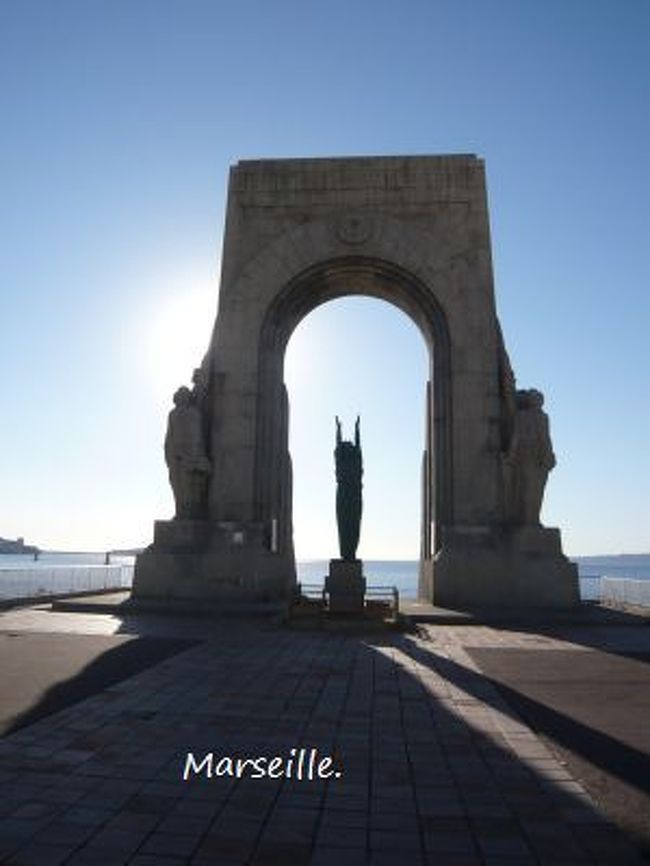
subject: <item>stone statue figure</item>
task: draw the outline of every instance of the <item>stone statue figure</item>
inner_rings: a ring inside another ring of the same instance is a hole
[[[362,505],[362,454],[360,444],[360,420],[357,416],[355,427],[355,443],[342,440],[340,420],[336,416],[336,437],[335,460],[337,485],[336,508],[340,553],[343,560],[354,561],[359,540]]]
[[[518,525],[533,526],[540,526],[540,513],[546,481],[549,473],[556,463],[551,441],[547,414],[542,409],[544,399],[541,391],[531,390],[516,390],[516,412],[512,437],[509,449],[504,458],[506,474],[508,485],[506,489],[507,515],[508,522]]]
[[[201,519],[206,517],[206,504],[208,483],[211,465],[206,453],[202,413],[193,398],[193,393],[186,387],[180,387],[174,395],[175,408],[169,414],[164,450],[176,506],[175,519]]]

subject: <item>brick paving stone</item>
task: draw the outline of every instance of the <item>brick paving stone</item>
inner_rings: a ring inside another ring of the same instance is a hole
[[[326,811],[322,811],[321,822],[321,827],[334,828],[366,828],[370,821],[368,813],[364,811],[355,812],[349,811]]]
[[[419,829],[418,823],[418,819],[415,813],[397,812],[373,812],[370,816],[369,824],[372,830],[381,830],[399,832],[417,833]]]
[[[145,838],[147,833],[143,831],[125,830],[116,830],[100,829],[92,838],[88,844],[95,848],[103,851],[130,853],[135,852]]]
[[[198,847],[202,834],[200,833],[186,834],[175,834],[164,832],[156,832],[147,838],[143,845],[138,849],[139,853],[164,856],[174,856],[178,858],[189,858]]]
[[[313,850],[309,862],[309,866],[366,866],[367,859],[365,849],[318,846]]]
[[[367,798],[355,796],[343,796],[331,797],[326,797],[324,808],[333,811],[360,811],[367,809]]]
[[[313,841],[314,831],[314,827],[297,826],[284,823],[281,825],[270,823],[263,828],[261,842],[272,842],[286,844],[294,844],[298,846],[311,845]]]
[[[15,798],[9,795],[5,792],[0,798],[0,822],[5,819],[12,816],[18,808],[33,801],[22,798]]]
[[[37,800],[44,800],[43,795],[44,791],[41,785],[25,783],[25,776],[23,776],[20,781],[12,786],[11,797],[15,804],[18,805],[23,802],[27,802]]]
[[[161,781],[155,781],[147,784],[142,787],[141,792],[144,795],[155,795],[165,797],[177,798],[183,794],[183,784],[178,781],[173,782]]]
[[[523,857],[509,857],[505,860],[502,854],[497,857],[486,857],[485,860],[481,861],[485,866],[536,866],[541,862],[536,858],[531,856]],[[562,866],[573,866],[573,864],[569,863],[565,860]],[[580,866],[580,862],[574,865],[576,866]],[[554,866],[558,866],[557,862]]]
[[[531,855],[531,849],[522,834],[515,833],[509,834],[486,834],[485,833],[477,835],[477,842],[481,851],[485,857],[502,858],[506,858],[519,857],[524,858]]]
[[[535,852],[534,857],[528,861],[537,865],[535,866],[575,866],[584,866],[595,863],[593,857],[585,852],[581,852],[573,855],[569,854],[563,856],[562,851],[558,850],[557,854],[552,854],[546,855]]]
[[[49,823],[48,818],[7,818],[0,821],[0,843],[9,849],[19,842],[32,838],[45,826]]]
[[[382,796],[373,798],[370,805],[370,809],[372,813],[394,812],[403,812],[411,814],[415,811],[415,798],[411,795],[410,797],[406,796],[402,797],[392,797]]]
[[[316,843],[317,847],[366,849],[367,837],[366,829],[362,827],[334,827],[330,825],[322,825],[316,838]]]
[[[383,852],[371,852],[368,862],[368,866],[404,866],[405,862],[405,857],[404,853],[396,851],[385,851]],[[415,852],[408,852],[408,861],[409,866],[423,866],[424,861],[421,855]]]
[[[387,866],[421,863],[454,866],[565,862],[623,863],[636,855],[619,832],[605,823],[582,788],[484,678],[464,648],[468,646],[571,648],[567,640],[483,627],[425,627],[420,636],[390,636],[379,641],[321,633],[301,633],[222,623],[218,631],[203,623],[204,642],[0,742],[0,850],[7,854],[38,848],[51,825],[52,858],[68,850],[67,866],[172,863],[269,866],[284,865]],[[300,744],[337,757],[344,777],[329,782],[180,778],[188,749],[199,755],[282,755]],[[40,628],[115,630],[111,617],[31,613],[0,619],[0,627]],[[65,840],[77,839],[82,847],[72,852]]]
[[[283,826],[314,828],[322,814],[319,810],[295,809],[290,809],[276,808],[272,813],[267,822],[267,826],[275,825]]]
[[[424,837],[424,846],[431,859],[435,859],[439,855],[447,855],[451,854],[458,855],[466,855],[473,856],[477,850],[477,846],[472,836],[464,832],[441,831],[434,833],[426,833]]]
[[[192,800],[211,801],[215,803],[221,803],[228,799],[228,792],[222,788],[217,786],[200,785],[194,784],[192,788],[184,792],[184,799]],[[150,794],[142,794],[143,797],[150,798],[162,805],[163,811],[170,802],[173,806],[180,799],[167,796],[154,795]],[[156,808],[160,809],[161,805]]]
[[[440,833],[452,833],[465,835],[471,838],[471,829],[468,820],[464,817],[441,817],[435,816],[433,817],[421,817],[420,822],[423,832],[433,835]]]
[[[137,854],[133,859],[129,860],[129,866],[183,866],[187,861],[185,857],[180,857],[162,856],[158,854]]]
[[[425,855],[425,861],[426,866],[484,866],[485,861],[474,854],[447,852],[437,852]],[[498,866],[517,866],[510,860],[506,862],[501,861]]]
[[[268,841],[270,842],[262,842],[256,851],[251,861],[251,866],[287,866],[288,863],[292,866],[309,866],[312,854],[310,845],[304,845],[288,844]]]
[[[132,859],[132,852],[122,852],[113,849],[109,850],[90,844],[73,853],[69,860],[65,860],[65,866],[125,866]]]
[[[150,814],[155,814],[161,816],[168,814],[177,804],[177,799],[152,795],[137,794],[131,797],[114,795],[113,805],[122,807],[126,810],[137,813]],[[100,804],[107,801],[100,794],[97,800]]]
[[[369,836],[369,847],[371,851],[389,851],[398,850],[410,853],[421,851],[421,842],[419,834],[381,830],[371,830]]]
[[[40,791],[37,799],[55,804],[68,805],[83,802],[89,794],[77,788],[48,787]]]
[[[180,835],[200,835],[206,832],[215,819],[210,814],[204,815],[173,814],[160,819],[156,815],[154,825],[157,830],[163,833],[168,833]]]
[[[90,791],[80,799],[75,801],[76,804],[80,804],[92,808],[105,808],[118,810],[133,798],[135,790],[130,793],[124,790],[106,789],[103,784]]]
[[[257,798],[250,796],[244,798],[238,798],[234,797],[230,798],[222,810],[230,814],[262,821],[269,813],[273,807],[273,799],[266,797]],[[303,811],[307,812],[318,811],[315,809],[305,808],[300,810],[296,807],[286,806],[287,811]]]
[[[541,859],[562,859],[575,861],[576,863],[587,862],[588,858],[585,849],[567,827],[558,826],[557,822],[547,821],[523,820],[521,825],[529,843],[535,854]]]
[[[218,862],[218,866],[248,866],[248,860],[242,859],[225,858],[220,856]],[[213,859],[208,859],[201,857],[194,857],[190,862],[191,866],[216,866],[216,861]]]
[[[88,807],[84,805],[75,805],[65,810],[62,814],[62,819],[71,823],[77,823],[97,827],[106,823],[115,813],[113,809],[104,809]]]
[[[594,825],[607,823],[607,819],[592,805],[582,805],[574,806],[572,805],[567,807],[563,807],[559,809],[560,816],[565,823],[570,826],[574,824],[589,824]]]
[[[454,801],[429,802],[425,802],[420,805],[420,814],[426,817],[463,817],[466,813],[465,807],[458,800]]]
[[[639,862],[644,862],[628,841],[613,827],[605,824],[597,825],[585,825],[576,825],[572,828],[574,834],[584,848],[591,856],[594,862],[598,864],[633,864]]]
[[[432,802],[436,803],[454,801],[460,802],[460,790],[457,786],[445,785],[429,785],[416,788],[416,798],[419,804]]]
[[[161,821],[160,816],[151,814],[125,811],[121,811],[114,815],[105,825],[104,829],[109,830],[118,830],[129,831],[139,833],[147,833],[153,830]]]
[[[72,848],[78,847],[89,839],[95,832],[93,827],[77,823],[62,821],[57,821],[48,823],[34,838],[34,842],[42,844],[68,846]]]
[[[73,852],[72,847],[55,845],[47,843],[40,842],[30,844],[24,847],[5,861],[6,866],[59,866],[68,860]]]
[[[195,853],[195,857],[210,859],[214,862],[219,862],[223,859],[247,860],[253,853],[255,846],[255,838],[243,838],[234,833],[228,834],[210,834],[201,841]]]
[[[227,802],[221,808],[218,819],[220,824],[225,825],[242,822],[244,825],[251,824],[259,825],[264,819],[257,813],[251,813],[245,809],[241,808],[240,804],[234,804]]]
[[[493,803],[474,802],[470,803],[466,803],[464,807],[466,813],[469,817],[474,818],[509,819],[513,816],[512,810],[505,804],[501,803]]]
[[[6,816],[11,819],[25,819],[30,820],[47,819],[52,817],[61,811],[61,806],[57,804],[42,802],[23,802]]]

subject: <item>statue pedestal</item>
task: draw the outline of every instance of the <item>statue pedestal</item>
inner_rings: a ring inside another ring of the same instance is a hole
[[[364,609],[364,601],[366,582],[362,572],[363,566],[361,560],[349,560],[335,559],[330,561],[329,573],[326,578],[325,588],[329,596],[329,608],[332,613],[362,613]]]
[[[420,586],[420,595],[431,600],[434,605],[454,609],[505,608],[571,608],[579,603],[578,567],[562,554],[559,530],[540,526],[503,527],[495,526],[457,526],[442,530],[441,548],[434,558],[423,563]]]
[[[263,524],[250,522],[223,522],[175,519],[168,521],[156,521],[154,529],[154,543],[137,557],[131,597],[141,601],[165,603],[170,607],[193,607],[222,609],[271,603],[286,604],[295,586],[295,565],[290,556],[271,551]]]

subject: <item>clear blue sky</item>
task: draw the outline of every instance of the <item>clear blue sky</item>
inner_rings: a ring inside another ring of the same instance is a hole
[[[498,309],[519,385],[544,390],[559,463],[548,484],[544,521],[562,527],[569,554],[650,551],[649,179],[650,5],[646,0],[529,0],[390,0],[205,0],[3,1],[0,5],[0,265],[3,422],[0,428],[0,536],[22,535],[42,546],[90,548],[149,543],[154,519],[172,514],[161,446],[170,397],[203,355],[216,306],[227,167],[238,159],[259,157],[474,152],[486,159]],[[418,470],[422,445],[424,346],[412,323],[395,309],[366,298],[326,304],[303,321],[289,347],[297,548],[300,557],[334,555],[332,418],[338,411],[350,433],[357,410],[362,415],[367,495],[360,553],[367,557],[416,558],[418,551]],[[389,381],[380,394],[373,383],[385,374]]]

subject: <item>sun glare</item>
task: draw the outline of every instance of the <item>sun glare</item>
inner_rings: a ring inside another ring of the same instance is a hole
[[[147,360],[154,386],[158,392],[168,395],[182,384],[190,384],[193,370],[201,363],[207,349],[216,313],[216,288],[187,288],[167,295],[162,299],[151,324],[147,346]]]
[[[291,336],[286,350],[284,364],[284,381],[290,392],[300,391],[313,385],[314,376],[320,373],[319,364],[323,361],[324,343],[322,329],[318,327],[318,320],[314,328],[314,320],[307,319],[302,321]]]

